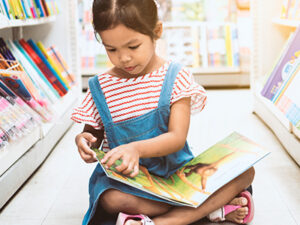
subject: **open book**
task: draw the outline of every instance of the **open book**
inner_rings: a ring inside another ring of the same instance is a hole
[[[238,133],[234,132],[199,155],[182,167],[176,171],[173,175],[166,179],[149,173],[145,167],[141,166],[139,173],[136,177],[131,178],[120,173],[115,169],[116,165],[120,165],[121,161],[119,159],[112,168],[107,169],[101,165],[107,176],[111,178],[169,201],[174,202],[183,206],[197,207],[201,204],[213,193],[221,187],[251,167],[257,162],[269,153],[252,141]],[[95,149],[99,163],[106,153],[99,149]]]

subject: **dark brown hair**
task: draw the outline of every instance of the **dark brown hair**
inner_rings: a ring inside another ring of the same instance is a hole
[[[152,40],[156,38],[154,30],[158,21],[157,8],[156,3],[152,0],[94,0],[92,9],[93,15],[93,24],[95,32],[99,32],[116,27],[117,25],[122,24],[127,27],[138,32],[150,36]]]

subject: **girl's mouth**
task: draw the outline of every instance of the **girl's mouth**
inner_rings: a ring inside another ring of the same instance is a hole
[[[132,66],[130,67],[125,67],[125,70],[129,72],[133,71],[136,67],[137,66]]]

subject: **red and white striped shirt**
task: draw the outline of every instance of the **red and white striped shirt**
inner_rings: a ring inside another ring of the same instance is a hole
[[[98,75],[98,79],[112,117],[113,122],[119,122],[140,116],[156,108],[157,107],[163,82],[170,62],[167,62],[160,68],[150,73],[134,78],[119,78],[106,73]],[[206,103],[206,93],[202,86],[201,86],[195,82],[191,73],[187,69],[182,68],[176,78],[173,88],[171,99],[171,104],[185,97],[191,97],[191,109],[192,113],[201,111],[204,107]],[[99,114],[91,95],[90,90],[88,90],[84,99],[80,106],[76,107],[73,111],[71,119],[79,123],[84,123],[92,126],[96,129],[103,129],[103,124]],[[109,150],[105,134],[104,150]]]

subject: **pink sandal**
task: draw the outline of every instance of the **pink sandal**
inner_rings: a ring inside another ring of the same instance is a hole
[[[225,216],[243,206],[237,205],[225,205],[225,206],[209,214],[207,217],[211,222],[216,222],[225,221]],[[248,213],[244,219],[243,220],[243,224],[246,224],[251,222],[254,216],[254,206],[252,196],[248,191],[244,191],[239,194],[240,197],[244,197],[246,198],[248,202],[247,205],[248,209]]]
[[[116,224],[117,225],[124,225],[126,221],[131,220],[139,220],[141,221],[143,225],[154,225],[154,223],[150,218],[145,215],[141,214],[137,215],[131,215],[120,212],[117,219]]]

